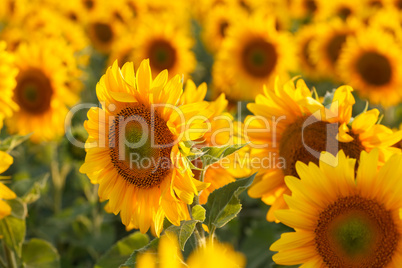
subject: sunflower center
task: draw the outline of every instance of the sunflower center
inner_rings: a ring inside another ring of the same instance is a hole
[[[219,26],[219,32],[221,37],[224,38],[226,33],[227,27],[228,29],[229,23],[226,21],[222,21]]]
[[[290,175],[298,177],[295,166],[297,161],[301,161],[307,164],[312,162],[318,165],[319,161],[319,156],[322,151],[326,151],[335,156],[341,148],[347,156],[358,159],[364,148],[359,140],[358,136],[351,132],[347,133],[354,138],[353,141],[347,143],[339,142],[336,138],[338,131],[338,124],[320,121],[311,116],[306,116],[300,118],[286,128],[283,133],[279,145],[279,155],[284,159],[286,164],[283,170],[285,175]]]
[[[341,7],[338,11],[338,16],[342,18],[343,19],[345,19],[349,17],[352,13],[351,9],[348,7]]]
[[[76,13],[75,13],[71,11],[68,15],[68,18],[73,21],[76,22],[78,21],[78,17],[77,17]]]
[[[94,1],[92,0],[84,0],[84,2],[83,2],[85,7],[87,10],[91,10],[94,6]]]
[[[376,86],[382,86],[387,84],[391,81],[392,75],[392,67],[388,59],[384,56],[376,52],[366,52],[357,60],[356,67],[358,72],[363,80],[367,83]]]
[[[120,175],[128,182],[139,188],[144,189],[159,186],[163,180],[169,173],[171,169],[171,164],[170,155],[174,140],[172,135],[164,120],[155,112],[151,113],[151,111],[143,106],[138,105],[133,107],[128,107],[122,110],[115,118],[109,133],[109,143],[111,160]]]
[[[329,267],[385,267],[390,261],[397,247],[398,241],[400,237],[391,212],[387,211],[382,205],[375,201],[363,198],[359,196],[349,196],[340,198],[320,213],[315,232],[315,245],[325,264]]]
[[[317,4],[315,0],[306,0],[305,2],[305,6],[309,13],[314,13],[317,9],[317,7],[318,9]]]
[[[271,74],[275,68],[278,58],[276,48],[270,43],[262,39],[258,39],[250,42],[246,45],[243,51],[242,56],[242,63],[246,71],[252,76],[259,78],[263,78]]]
[[[370,1],[369,4],[370,6],[378,8],[381,8],[383,5],[381,0],[372,0],[374,1]]]
[[[16,101],[22,109],[29,113],[34,114],[41,114],[45,112],[50,108],[52,95],[53,95],[53,89],[50,81],[46,75],[42,71],[38,69],[28,69],[19,73],[17,77],[17,85],[15,89],[15,95]]]
[[[312,38],[311,38],[305,42],[302,48],[302,56],[304,60],[305,63],[311,68],[315,68],[315,65],[310,56],[309,49],[310,43],[311,45]]]
[[[395,2],[395,6],[399,9],[402,9],[402,0],[399,0]]]
[[[96,38],[102,43],[109,43],[113,38],[113,32],[109,24],[97,22],[98,23],[94,23],[93,27]]]
[[[160,71],[167,69],[170,70],[175,65],[177,58],[176,51],[172,46],[170,43],[165,40],[159,40],[155,41],[150,45],[148,53],[150,62],[151,68],[154,68]]]
[[[347,34],[345,34],[341,33],[343,34],[338,34],[332,37],[329,41],[327,45],[327,54],[330,61],[333,65],[335,64],[339,57],[341,49],[346,40],[347,36]]]

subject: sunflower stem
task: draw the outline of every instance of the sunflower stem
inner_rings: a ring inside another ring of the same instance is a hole
[[[3,245],[7,261],[8,265],[8,266],[5,267],[13,268],[17,268],[18,267],[16,261],[15,254],[9,249],[5,243],[3,243]]]
[[[196,225],[196,229],[195,227],[194,233],[196,240],[198,246],[201,247],[205,246],[206,242],[205,236],[205,232],[202,226],[202,222],[197,222]],[[199,199],[199,195],[196,195],[191,206],[191,210],[195,205],[200,205]],[[201,174],[200,175],[199,181],[203,182],[204,180],[205,170],[202,170]],[[193,218],[192,215],[191,211],[190,212],[191,218]],[[201,194],[201,193],[202,192],[198,193]]]
[[[70,170],[70,166],[68,165],[64,165],[61,170],[60,168],[58,158],[57,144],[53,142],[52,147],[52,159],[50,168],[51,170],[51,176],[54,188],[54,209],[55,213],[61,212],[60,211],[62,207],[62,202],[63,190],[65,185],[65,181],[68,173]]]

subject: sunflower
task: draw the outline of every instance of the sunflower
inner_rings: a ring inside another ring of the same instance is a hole
[[[359,115],[351,122],[352,109],[355,100],[351,92],[352,88],[348,86],[341,86],[335,91],[332,102],[329,108],[325,107],[313,97],[303,80],[299,79],[295,87],[293,80],[281,87],[276,86],[274,90],[265,89],[265,94],[257,96],[255,103],[248,104],[248,109],[256,115],[245,118],[244,134],[251,147],[250,158],[253,163],[261,163],[253,168],[259,172],[248,193],[252,198],[260,198],[271,207],[267,215],[267,221],[277,220],[274,215],[275,210],[286,207],[283,194],[290,193],[283,179],[287,175],[297,176],[295,165],[297,161],[318,163],[318,155],[323,151],[327,151],[334,155],[342,148],[348,157],[358,158],[361,151],[369,151],[378,146],[380,153],[380,159],[383,163],[393,154],[401,151],[391,146],[402,139],[402,131],[394,132],[385,126],[378,124],[379,111],[375,109],[364,112]]]
[[[163,268],[179,268],[183,267],[196,268],[208,267],[209,268],[219,268],[223,267],[234,268],[238,268],[245,267],[246,259],[243,254],[235,251],[231,245],[227,244],[223,244],[217,241],[208,240],[205,245],[197,249],[191,253],[186,262],[184,262],[183,257],[180,251],[177,239],[174,234],[168,233],[162,236],[158,245],[158,252],[157,256],[153,251],[148,251],[138,256],[138,259],[135,267],[140,268],[152,268],[156,267]]]
[[[126,63],[121,70],[116,61],[106,72],[97,85],[97,94],[99,101],[103,103],[102,108],[92,108],[88,113],[88,120],[84,125],[89,134],[86,146],[87,153],[85,162],[79,171],[87,174],[93,184],[99,184],[99,196],[101,200],[109,200],[108,209],[116,214],[120,213],[123,224],[130,228],[139,228],[144,234],[150,227],[155,235],[160,234],[165,216],[173,225],[179,225],[181,220],[189,219],[187,205],[192,203],[194,195],[209,186],[194,179],[185,155],[190,150],[186,146],[190,141],[202,138],[203,132],[196,130],[204,127],[204,118],[208,116],[207,104],[202,102],[176,106],[182,94],[181,76],[177,75],[167,83],[168,72],[162,71],[153,81],[148,59],[140,63],[135,77],[133,63]],[[199,115],[202,110],[202,119],[186,122],[194,116]],[[140,141],[144,145],[132,147]],[[124,125],[118,124],[124,120]]]
[[[52,140],[60,136],[64,133],[64,123],[65,117],[68,111],[66,105],[72,105],[78,100],[77,96],[66,87],[67,77],[68,71],[60,60],[64,55],[59,57],[56,52],[66,53],[66,50],[58,51],[62,44],[56,40],[49,39],[38,43],[22,44],[18,47],[15,56],[15,63],[18,70],[18,74],[16,78],[17,83],[14,89],[14,100],[20,108],[12,118],[5,120],[10,133],[16,133],[24,135],[34,132],[30,139],[35,142]]]
[[[153,72],[152,74],[154,78],[160,72],[166,68],[170,74],[183,74],[185,78],[194,70],[196,63],[195,54],[191,51],[194,41],[187,32],[183,30],[176,24],[170,20],[155,20],[155,18],[151,16],[147,16],[139,22],[142,26],[137,30],[136,37],[135,47],[132,53],[135,65],[138,66],[143,59],[148,58]]]
[[[399,215],[402,204],[402,186],[400,179],[402,172],[402,155],[394,155],[378,171],[378,151],[374,150],[370,153],[362,152],[357,170],[355,169],[356,159],[347,158],[342,150],[335,157],[327,153],[321,154],[319,166],[313,163],[307,165],[299,161],[296,166],[299,178],[288,176],[285,180],[287,185],[292,192],[292,196],[284,196],[289,209],[277,211],[276,215],[281,222],[295,229],[295,232],[282,234],[281,238],[272,245],[270,249],[279,252],[272,257],[277,264],[289,265],[304,264],[303,267],[382,267],[386,268],[399,267],[402,261],[402,222]]]
[[[216,58],[213,68],[213,83],[216,90],[225,93],[228,99],[235,101],[240,100],[251,100],[262,90],[262,84],[273,85],[275,77],[278,75],[284,79],[288,78],[287,72],[295,67],[296,63],[294,52],[293,41],[290,35],[286,33],[276,31],[273,19],[267,19],[265,16],[255,15],[248,20],[229,29],[228,33]]]
[[[232,25],[238,23],[242,23],[247,17],[247,13],[241,8],[237,6],[233,5],[216,5],[211,11],[207,13],[203,22],[202,33],[202,37],[204,44],[210,52],[215,53],[219,50],[222,42],[226,35],[228,28]]]
[[[343,22],[340,18],[334,18],[328,22],[324,22],[317,25],[317,37],[311,42],[310,51],[312,60],[316,65],[316,70],[319,70],[321,75],[336,80],[338,80],[337,74],[335,73],[337,64],[342,47],[346,44],[346,40],[357,33],[362,27],[359,22],[353,18]]]
[[[319,15],[324,14],[322,13],[323,5],[324,0],[292,0],[291,3],[290,7],[290,11],[293,17],[297,19],[311,19],[318,20],[322,19]]]
[[[399,44],[402,40],[402,25],[401,27],[402,20],[400,10],[391,7],[389,8],[384,8],[375,13],[372,17],[369,18],[369,26],[391,34]]]
[[[322,10],[323,14],[322,16],[323,18],[327,18],[338,17],[344,20],[345,20],[351,17],[358,17],[362,14],[362,9],[360,4],[362,4],[362,0],[356,0],[352,1],[346,0],[340,0],[336,1],[322,1]]]
[[[111,50],[114,44],[122,32],[124,32],[124,23],[117,18],[111,13],[107,10],[107,6],[103,6],[95,12],[90,14],[86,27],[89,38],[94,48],[101,53],[108,54]]]
[[[5,51],[6,47],[6,43],[2,41],[0,44],[0,78],[1,76],[0,83],[0,87],[2,90],[2,95],[0,101],[0,130],[3,126],[3,120],[10,117],[18,108],[17,104],[13,100],[13,90],[16,84],[16,80],[15,79],[17,75],[18,71],[14,65],[14,57],[9,53]]]
[[[11,214],[11,207],[3,200],[5,199],[7,200],[16,198],[16,194],[1,182],[0,183],[0,219],[1,219]],[[13,158],[8,154],[2,151],[0,151],[0,173],[2,173],[8,169],[13,162]]]
[[[297,52],[297,56],[299,61],[300,69],[303,75],[312,79],[316,80],[320,78],[321,72],[317,69],[317,65],[315,61],[313,61],[311,54],[312,54],[311,45],[318,36],[318,29],[317,24],[310,24],[302,26],[296,33],[295,38]]]
[[[390,106],[398,103],[401,99],[402,77],[402,67],[400,63],[402,60],[402,51],[399,44],[392,35],[378,29],[370,28],[365,31],[359,32],[355,38],[348,40],[340,56],[338,70],[343,81],[355,88],[362,97],[366,97],[373,103],[380,103],[386,106]]]
[[[208,123],[210,123],[210,128],[204,135],[201,141],[196,142],[198,147],[215,146],[221,146],[239,144],[245,144],[244,140],[232,133],[234,127],[232,126],[233,118],[229,113],[224,112],[228,106],[228,102],[222,93],[216,100],[208,103],[208,109],[212,111],[212,112],[208,119]],[[203,181],[210,184],[210,186],[202,191],[199,197],[200,203],[204,204],[207,202],[209,194],[215,190],[224,186],[232,182],[237,178],[248,176],[251,171],[238,164],[247,152],[247,148],[244,148],[208,167],[205,171]],[[188,80],[183,94],[179,103],[186,104],[196,103],[204,100],[207,92],[207,87],[205,83],[203,83],[197,88],[192,80]],[[200,179],[201,171],[197,170],[193,170],[194,176],[196,179]],[[198,160],[194,160],[193,163],[196,167],[201,167],[202,165]]]

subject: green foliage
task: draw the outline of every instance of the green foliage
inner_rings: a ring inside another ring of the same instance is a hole
[[[149,243],[143,247],[134,251],[126,261],[124,264],[120,265],[120,268],[126,268],[126,267],[130,268],[134,268],[136,263],[136,259],[138,255],[147,251],[156,251],[159,243],[159,238],[155,238]]]
[[[237,180],[223,187],[218,189],[211,193],[205,206],[206,212],[206,223],[210,231],[222,227],[228,222],[237,216],[240,211],[242,206],[238,197],[245,189],[251,185],[254,179],[255,174],[247,178]]]
[[[219,147],[205,147],[200,150],[204,153],[200,156],[200,160],[202,161],[204,167],[211,165],[228,156],[234,153],[244,147],[247,144],[237,144],[235,145],[230,145]]]
[[[146,235],[139,232],[135,232],[120,240],[109,249],[98,261],[95,266],[95,268],[114,268],[125,262],[131,254],[134,251],[144,247],[149,243],[149,237]]]
[[[24,268],[55,268],[60,267],[60,257],[56,249],[48,242],[41,239],[33,238],[27,242],[23,244],[22,251],[22,259],[24,263]]]

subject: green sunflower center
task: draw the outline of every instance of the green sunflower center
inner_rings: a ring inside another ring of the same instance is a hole
[[[368,252],[375,239],[375,231],[370,221],[365,218],[358,215],[353,215],[357,213],[353,213],[335,224],[334,223],[332,236],[335,242],[344,253],[352,257],[356,257],[363,254]]]
[[[335,202],[329,205],[325,210],[320,213],[315,232],[315,242],[316,248],[325,263],[328,267],[385,267],[390,262],[395,251],[400,237],[391,212],[387,211],[383,206],[376,201],[363,198],[357,195],[355,196],[341,197]]]
[[[346,41],[348,35],[343,33],[341,34],[337,34],[332,37],[329,41],[327,45],[327,52],[326,50],[329,60],[334,66],[338,59],[343,45]]]
[[[170,155],[174,140],[172,135],[165,122],[156,112],[152,112],[143,106],[138,105],[133,107],[128,107],[122,110],[116,117],[109,133],[109,143],[111,160],[118,172],[125,180],[139,188],[145,189],[158,186],[169,173],[171,169],[171,164]]]
[[[174,67],[175,64],[177,60],[176,50],[171,44],[171,43],[165,40],[159,40],[152,42],[152,43],[149,48],[148,54],[149,56],[150,64],[151,68],[160,71],[167,69],[169,70]]]
[[[16,101],[23,110],[29,113],[34,114],[41,114],[49,110],[53,93],[53,89],[51,83],[49,79],[41,70],[37,69],[28,69],[20,72],[17,78],[17,85],[15,91],[15,97]]]
[[[262,39],[253,40],[246,45],[242,53],[242,64],[245,70],[248,74],[257,78],[264,78],[272,74],[276,66],[278,58],[277,51],[274,45]]]
[[[283,170],[285,175],[290,175],[298,177],[295,166],[297,161],[301,161],[307,164],[312,162],[318,165],[320,153],[326,151],[334,155],[336,155],[341,148],[347,156],[358,159],[361,153],[364,149],[357,135],[353,134],[353,132],[347,133],[355,139],[349,143],[340,142],[336,139],[339,125],[335,123],[331,123],[320,121],[311,116],[306,116],[300,118],[291,124],[284,130],[280,139],[279,148],[279,154],[285,161],[285,166]]]
[[[98,41],[106,44],[112,41],[113,37],[113,32],[109,24],[97,22],[98,23],[94,23],[93,26],[94,33]]]
[[[367,83],[374,86],[383,86],[391,82],[392,76],[392,67],[390,62],[388,58],[383,55],[376,52],[365,52],[359,57],[357,61],[356,66],[357,71],[363,80]]]

